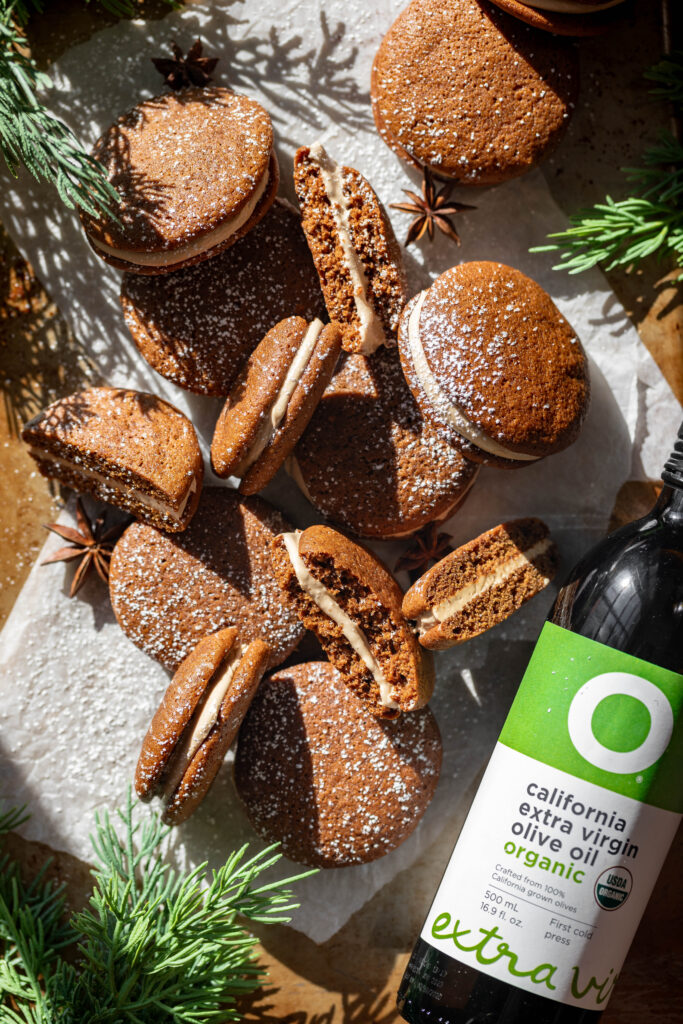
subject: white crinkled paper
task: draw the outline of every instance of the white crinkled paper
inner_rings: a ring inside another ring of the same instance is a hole
[[[165,51],[173,38],[185,49],[198,34],[211,54],[221,54],[218,80],[261,100],[273,117],[284,194],[292,198],[291,161],[296,146],[322,139],[331,156],[364,172],[387,205],[416,181],[381,142],[373,127],[368,93],[370,64],[381,39],[404,0],[260,0],[259,4],[227,3],[195,6],[152,23],[120,23],[67,52],[52,70],[57,86],[48,101],[88,145],[122,111],[161,88],[149,58]],[[593,394],[590,412],[579,440],[569,451],[518,472],[483,471],[464,507],[447,526],[458,544],[505,518],[533,513],[547,520],[561,547],[564,571],[604,532],[618,487],[635,472],[657,477],[679,422],[681,409],[600,272],[571,277],[551,271],[552,257],[527,252],[564,222],[539,171],[519,180],[465,197],[479,208],[458,218],[463,247],[456,251],[445,239],[405,253],[411,285],[416,290],[456,261],[492,258],[519,268],[541,282],[576,329],[591,357]],[[0,792],[33,811],[23,834],[88,860],[93,811],[119,803],[131,778],[142,737],[168,679],[165,672],[130,643],[116,625],[104,588],[93,577],[73,602],[66,599],[68,574],[62,565],[34,567],[0,636]],[[320,873],[297,886],[302,905],[292,924],[320,943],[333,934],[381,887],[407,866],[445,829],[455,832],[463,815],[463,794],[484,765],[555,593],[549,589],[512,619],[461,648],[437,656],[437,688],[432,704],[444,737],[444,767],[437,794],[417,831],[396,851],[372,865]],[[190,414],[206,448],[221,403],[187,394],[156,375],[138,355],[126,331],[118,304],[119,275],[95,257],[81,234],[77,217],[60,205],[53,191],[22,174],[17,182],[6,177],[0,200],[0,216],[109,383],[155,391]],[[247,840],[259,846],[240,806],[227,764],[199,812],[173,836],[173,854],[179,863],[221,862],[227,850]],[[283,473],[267,489],[267,495],[302,527],[316,516]],[[390,211],[399,238],[405,235],[407,217]],[[391,565],[401,547],[377,545]],[[51,537],[43,556],[61,543]],[[284,861],[281,875],[298,870]]]

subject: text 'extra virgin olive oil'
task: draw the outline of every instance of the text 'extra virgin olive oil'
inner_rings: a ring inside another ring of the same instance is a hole
[[[683,800],[683,426],[662,475],[665,487],[650,514],[610,535],[587,554],[566,580],[541,634],[402,981],[397,1006],[409,1024],[585,1024],[597,1021],[606,1005],[680,819]]]

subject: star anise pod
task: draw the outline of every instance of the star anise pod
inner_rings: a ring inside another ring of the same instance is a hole
[[[153,58],[152,62],[157,70],[164,76],[166,85],[173,91],[178,91],[191,86],[202,87],[209,83],[219,58],[202,57],[203,47],[200,39],[196,39],[187,54],[183,55],[182,49],[174,40],[171,44],[174,58]]]
[[[475,209],[477,207],[449,200],[452,185],[446,184],[437,192],[431,173],[426,167],[423,173],[422,196],[408,189],[403,190],[412,202],[391,204],[391,208],[413,214],[414,218],[409,227],[404,245],[407,246],[415,241],[419,241],[426,233],[432,242],[437,228],[459,246],[460,238],[449,218],[465,210]]]
[[[104,531],[104,515],[99,515],[92,524],[87,517],[81,498],[76,499],[76,516],[78,529],[57,523],[46,524],[44,528],[71,542],[68,546],[59,549],[43,561],[41,565],[62,561],[80,560],[70,588],[69,596],[73,597],[82,586],[92,565],[101,579],[106,583],[109,575],[109,564],[115,541],[131,520],[125,520]]]
[[[428,568],[431,563],[439,561],[453,550],[450,536],[445,533],[438,533],[438,523],[432,523],[414,535],[410,545],[404,553],[400,556],[395,565],[395,571],[406,570],[412,572],[417,571],[421,573]]]

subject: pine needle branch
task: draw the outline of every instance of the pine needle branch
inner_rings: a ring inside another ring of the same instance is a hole
[[[22,164],[34,178],[52,183],[66,207],[79,207],[93,215],[103,212],[110,213],[116,208],[118,197],[101,163],[86,153],[70,128],[47,109],[39,95],[52,87],[50,77],[40,70],[26,51],[26,40],[18,28],[26,25],[31,15],[42,12],[44,0],[0,0],[0,151],[10,172],[15,176]],[[131,17],[137,12],[136,0],[96,0],[101,7],[118,17]],[[177,0],[166,0],[172,8],[178,6]]]
[[[643,165],[638,168],[624,168],[626,179],[638,186],[637,194],[616,201],[608,195],[603,202],[570,216],[570,228],[549,235],[550,243],[532,248],[531,252],[560,251],[560,262],[553,267],[575,275],[601,263],[608,272],[618,266],[630,266],[655,253],[660,260],[670,256],[683,274],[683,144],[672,134],[667,132],[643,153]],[[660,99],[672,102],[677,109],[683,108],[683,53],[678,52],[661,61],[646,73],[646,77],[658,85],[651,93]]]
[[[74,940],[70,929],[63,923],[64,903],[63,888],[45,880],[46,866],[29,885],[22,880],[18,865],[4,854],[0,860],[0,1022],[29,1022],[36,1024],[53,1024],[54,1020],[48,1009],[47,996],[60,965],[60,951]],[[10,810],[0,815],[0,832],[5,833],[27,819],[23,810]]]
[[[93,891],[88,906],[62,925],[62,890],[44,882],[42,874],[29,888],[21,887],[17,867],[4,858],[0,882],[0,1024],[121,1024],[198,1024],[239,1019],[235,999],[254,990],[262,983],[264,971],[255,958],[256,939],[244,930],[240,918],[267,923],[284,922],[293,908],[291,884],[312,872],[281,882],[261,882],[262,875],[280,859],[272,847],[248,858],[246,846],[230,855],[225,864],[205,881],[206,864],[181,874],[164,862],[161,850],[168,832],[154,815],[143,815],[129,792],[127,802],[113,820],[107,813],[97,816],[92,841],[95,858]],[[64,961],[59,952],[69,942],[77,946],[77,963]],[[18,824],[20,811],[0,815],[0,830]]]
[[[656,83],[656,87],[650,90],[651,94],[658,99],[670,102],[679,109],[683,108],[683,50],[676,50],[643,73],[644,77],[650,81]]]

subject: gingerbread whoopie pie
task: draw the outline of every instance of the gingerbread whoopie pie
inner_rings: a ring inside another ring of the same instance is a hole
[[[385,210],[367,180],[355,169],[339,165],[329,156],[320,143],[297,150],[294,162],[294,184],[302,211],[302,223],[319,277],[329,316],[344,327],[343,346],[345,350],[370,354],[382,345],[394,343],[399,316],[407,300],[407,285],[400,248]]]
[[[493,185],[530,171],[555,146],[564,133],[576,103],[578,91],[578,58],[573,46],[531,28],[484,0],[413,0],[398,17],[381,43],[373,63],[371,90],[374,117],[380,136],[395,153],[416,167],[426,167],[436,175],[470,185]]]
[[[229,393],[241,368],[268,330],[285,317],[296,315],[308,320],[325,316],[325,305],[298,212],[290,204],[278,199],[259,223],[247,235],[217,257],[176,273],[152,277],[129,272],[123,276],[120,297],[125,319],[135,345],[150,365],[163,377],[192,392],[223,397]]]
[[[443,650],[471,639],[506,619],[531,598],[542,591],[554,577],[558,563],[558,552],[546,525],[537,518],[525,518],[500,524],[450,553],[420,577],[405,595],[402,606],[404,616],[416,622],[421,645],[432,650]]]
[[[368,358],[359,354],[343,354],[334,376],[286,466],[308,500],[326,517],[361,537],[384,538],[405,536],[432,522],[447,519],[463,501],[475,479],[478,467],[448,443],[441,428],[432,425],[422,414],[405,381],[395,349],[382,348]]]
[[[235,764],[235,783],[253,827],[268,843],[279,842],[286,857],[313,867],[330,868],[371,862],[397,848],[414,830],[432,798],[438,782],[442,758],[442,745],[437,723],[428,707],[386,723],[367,714],[365,706],[346,686],[340,674],[327,662],[312,662],[283,669],[263,680],[240,729]]]
[[[275,199],[279,180],[270,116],[257,101],[220,87],[207,86],[162,95],[143,101],[117,119],[96,142],[91,154],[103,164],[109,180],[119,195],[119,204],[110,215],[81,212],[81,219],[89,242],[98,256],[120,269],[142,274],[165,274],[215,256],[247,233],[262,218]]]
[[[568,447],[576,440],[589,404],[588,362],[578,337],[544,290],[518,270],[493,262],[470,262],[449,269],[409,303],[402,316],[399,334],[399,351],[406,380],[424,415],[446,431],[450,442],[471,460],[504,468],[520,468]]]
[[[133,644],[174,672],[202,637],[233,625],[238,630],[242,644],[264,637],[271,649],[270,668],[284,661],[303,637],[304,629],[273,576],[270,561],[270,541],[291,527],[277,510],[261,498],[242,498],[229,487],[205,488],[191,527],[181,535],[170,536],[140,523],[129,526],[117,543],[111,557],[109,581],[110,597],[117,621]]]
[[[172,405],[152,394],[125,389],[98,387],[81,391],[54,402],[28,422],[22,432],[22,437],[43,476],[55,479],[78,492],[85,492],[129,512],[152,527],[171,532],[185,531],[198,506],[203,479],[203,461],[194,427],[187,417]]]
[[[187,819],[199,805],[208,791],[236,735],[269,661],[271,649],[260,639],[242,644],[237,628],[226,628],[202,639],[180,665],[166,691],[144,738],[135,774],[135,787],[138,797],[145,802],[159,796],[164,805],[162,820],[165,824],[176,825]]]
[[[328,526],[312,526],[305,530],[283,533],[271,543],[273,572],[286,597],[306,627],[316,634],[328,657],[343,676],[344,680],[371,713],[379,717],[390,718],[425,705],[433,690],[434,672],[431,660],[425,657],[401,610],[403,593],[391,573],[374,554]]]
[[[626,0],[490,0],[498,7],[533,27],[559,35],[576,36],[586,36],[599,34],[607,30],[623,15],[623,11],[616,11]]]
[[[341,350],[342,331],[336,323],[325,325],[317,318],[310,323],[295,316],[282,321],[271,329],[248,360],[227,400],[216,425],[211,447],[211,461],[214,472],[220,477],[239,476],[241,494],[252,494],[262,489],[272,478],[292,450],[308,423],[324,390],[331,378]]]

